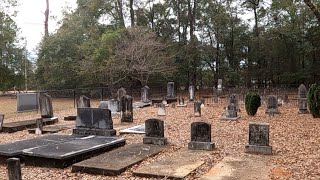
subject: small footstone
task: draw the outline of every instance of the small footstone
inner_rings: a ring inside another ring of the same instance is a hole
[[[133,175],[143,177],[168,178],[166,179],[181,179],[185,178],[185,177],[204,163],[204,162],[199,159],[199,156],[206,155],[210,154],[209,153],[208,151],[193,151],[184,149],[176,152],[159,160],[152,162],[133,171]]]
[[[164,121],[157,119],[149,119],[145,121],[145,136],[143,139],[143,143],[146,144],[164,145],[167,143],[167,138],[164,137]]]
[[[113,176],[118,175],[125,171],[128,168],[140,162],[146,158],[157,154],[161,152],[166,146],[149,145],[143,144],[132,144],[121,148],[117,149],[113,151],[106,153],[100,155],[84,161],[77,163],[72,166],[72,172],[81,172],[95,174],[109,175]]]

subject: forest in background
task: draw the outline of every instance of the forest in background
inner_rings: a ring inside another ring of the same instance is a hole
[[[46,33],[38,47],[38,57],[34,66],[28,59],[26,48],[15,45],[18,40],[17,32],[19,31],[11,17],[15,14],[10,14],[3,5],[1,9],[0,58],[0,88],[4,90],[17,86],[23,89],[25,84],[25,73],[28,72],[28,85],[34,89],[68,89],[84,87],[92,87],[133,85],[134,86],[164,84],[170,80],[185,86],[191,85],[200,86],[216,86],[218,79],[223,79],[223,85],[228,87],[251,86],[263,87],[294,86],[302,82],[309,84],[319,81],[320,75],[320,23],[320,0],[275,0],[271,1],[263,0],[155,0],[77,0],[77,8],[73,11],[66,11],[60,27],[55,33]],[[0,0],[8,2],[12,6],[16,5],[14,0]],[[251,21],[243,19],[248,16],[252,17]]]

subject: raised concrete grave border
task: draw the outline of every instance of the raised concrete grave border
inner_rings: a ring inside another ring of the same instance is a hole
[[[157,154],[164,150],[166,146],[149,145],[143,144],[133,144],[126,146],[100,155],[81,162],[77,163],[72,166],[72,172],[80,172],[93,174],[97,174],[115,176],[120,174],[130,167],[142,161],[146,158]]]
[[[141,125],[134,126],[129,128],[120,130],[119,133],[120,134],[145,134],[145,124],[141,124]]]
[[[12,122],[4,123],[3,124],[1,131],[2,132],[6,132],[10,133],[25,130],[23,129],[34,128],[36,127],[36,119],[31,119],[33,120],[28,120]],[[51,118],[43,118],[43,125],[50,125],[58,122],[58,117],[55,117]]]

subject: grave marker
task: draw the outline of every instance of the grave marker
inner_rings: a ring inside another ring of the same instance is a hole
[[[122,87],[118,89],[117,94],[117,100],[120,101],[122,96],[128,95],[127,94],[127,93],[125,89],[125,88]]]
[[[174,99],[175,97],[175,95],[174,82],[168,82],[167,85],[167,98],[170,99]]]
[[[9,180],[22,180],[21,170],[20,159],[18,158],[10,158],[8,159],[7,160],[8,177]]]
[[[250,153],[266,154],[268,155],[272,154],[272,146],[269,145],[269,124],[265,123],[256,123],[253,122],[249,123],[249,144],[245,146],[245,152]]]
[[[309,112],[307,108],[307,90],[305,85],[303,84],[301,84],[298,89],[298,101],[299,113],[302,114],[308,114]]]
[[[143,86],[145,87],[141,88],[141,102],[145,103],[149,103],[150,102],[149,97],[149,92],[150,88],[147,86]]]
[[[90,107],[90,99],[87,97],[83,95],[82,94],[79,98],[79,100],[77,102],[77,107],[80,108]]]
[[[100,101],[98,108],[103,109],[108,109],[108,102],[106,101]]]
[[[39,135],[42,134],[43,128],[43,119],[41,118],[37,119],[36,120],[36,127],[35,134]]]
[[[122,96],[121,99],[120,103],[121,111],[120,115],[121,117],[121,122],[133,122],[133,100],[131,96],[125,95],[126,96]]]
[[[278,114],[280,113],[278,109],[278,101],[276,97],[271,95],[272,96],[268,96],[267,102],[267,106],[266,113],[269,114],[273,115],[274,114]]]
[[[185,99],[181,97],[179,98],[178,99],[178,103],[177,107],[185,107],[188,105],[185,103]]]
[[[191,125],[191,140],[188,145],[188,149],[197,150],[213,150],[215,145],[211,141],[211,124],[210,124],[203,122],[193,122]]]
[[[218,79],[218,81],[217,90],[218,94],[222,93],[222,79]]]
[[[197,117],[201,117],[201,102],[195,101],[194,104],[194,116]]]
[[[143,143],[146,144],[164,145],[167,143],[167,138],[164,137],[164,121],[157,119],[149,119],[145,121],[145,136],[143,139]]]
[[[116,132],[113,128],[113,123],[111,113],[112,112],[108,109],[92,108],[78,108],[77,111],[76,128],[72,130],[74,134],[89,135],[111,136],[115,136]]]
[[[0,130],[2,130],[3,123],[4,121],[4,117],[5,115],[4,114],[0,114]]]
[[[157,113],[158,115],[159,116],[166,116],[166,111],[165,104],[161,103],[156,105],[158,106],[158,109]]]
[[[45,93],[40,93],[39,99],[40,103],[40,107],[41,117],[44,118],[51,118],[53,117],[53,113],[52,100],[51,96]]]
[[[189,100],[192,101],[195,99],[195,90],[194,86],[189,86]]]
[[[39,102],[38,93],[21,93],[17,94],[17,112],[35,111],[37,111],[39,106]]]

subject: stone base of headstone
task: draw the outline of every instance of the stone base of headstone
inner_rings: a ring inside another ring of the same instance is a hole
[[[194,113],[194,117],[201,117],[201,114],[199,112],[195,112],[197,113]]]
[[[220,120],[236,120],[240,119],[240,116],[234,117],[228,117],[224,115],[220,117]]]
[[[76,120],[76,116],[67,116],[63,118],[65,119],[63,120],[68,121],[75,121]]]
[[[187,107],[187,104],[178,104],[177,107]]]
[[[190,141],[188,144],[188,149],[195,150],[209,150],[209,151],[214,149],[215,148],[215,144],[211,142],[204,142]]]
[[[84,135],[89,135],[106,136],[115,136],[116,134],[116,130],[112,129],[97,129],[81,128],[75,128],[77,129],[73,129],[73,134]]]
[[[167,143],[167,138],[153,137],[144,137],[143,140],[143,144],[147,144],[162,145],[166,145]]]
[[[264,112],[267,114],[280,114],[280,111],[277,109],[268,109]]]
[[[300,110],[299,109],[298,114],[309,114],[309,111],[307,110]]]
[[[272,153],[272,146],[266,146],[250,145],[246,145],[245,148],[245,152],[248,153],[254,153],[258,154],[271,155]]]
[[[168,104],[175,102],[177,102],[177,98],[174,98],[166,97],[166,100]]]

